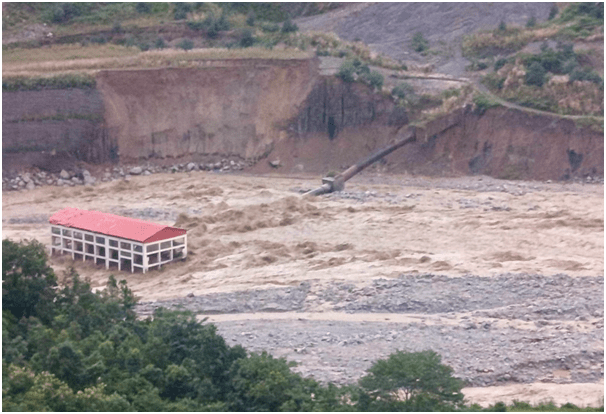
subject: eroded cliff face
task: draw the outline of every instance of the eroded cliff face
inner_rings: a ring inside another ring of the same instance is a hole
[[[95,163],[116,162],[129,163],[182,162],[229,157],[258,161],[251,172],[274,171],[267,161],[279,160],[279,173],[307,172],[321,174],[346,168],[396,140],[407,130],[409,120],[405,109],[395,106],[392,100],[360,83],[345,83],[334,77],[320,77],[316,58],[303,60],[237,60],[200,62],[199,68],[106,71],[98,73],[97,90],[70,90],[3,93],[3,150],[4,170],[32,166],[57,171],[79,161]],[[604,144],[603,134],[556,117],[544,117],[505,108],[493,108],[478,116],[468,107],[458,109],[416,129],[417,142],[399,149],[380,162],[381,169],[389,172],[428,175],[451,175],[484,174],[506,179],[564,179],[583,176],[603,176]]]
[[[595,176],[604,177],[604,140],[603,135],[588,128],[579,128],[573,121],[554,117],[537,116],[519,110],[503,108],[492,108],[481,115],[475,114],[470,106],[439,117],[416,129],[416,142],[399,149],[378,163],[384,171],[395,173],[407,173],[432,176],[448,176],[482,174],[505,179],[565,180],[575,177]],[[327,131],[310,131],[306,133],[291,133],[290,137],[278,145],[272,155],[279,158],[287,171],[310,171],[323,173],[341,170],[399,139],[408,127],[388,121],[396,118],[396,110],[384,112],[377,120],[345,127],[332,139]]]
[[[265,61],[228,61],[222,65],[216,62],[212,66],[192,69],[161,69],[129,71],[106,71],[98,74],[97,83],[105,104],[105,117],[110,140],[118,145],[121,162],[127,159],[177,157],[206,154],[218,154],[226,156],[235,156],[248,159],[261,157],[272,149],[274,144],[285,137],[284,125],[298,110],[299,105],[307,96],[318,78],[317,60]]]

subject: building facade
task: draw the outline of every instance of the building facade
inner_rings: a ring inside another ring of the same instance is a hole
[[[90,211],[73,208],[66,208],[56,213],[50,218],[51,230],[50,254],[71,254],[73,260],[92,261],[97,264],[105,265],[106,269],[114,269],[146,273],[149,269],[158,268],[172,261],[183,259],[187,256],[187,237],[186,230],[135,219],[94,211]]]

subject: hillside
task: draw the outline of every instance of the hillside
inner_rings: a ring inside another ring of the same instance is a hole
[[[49,216],[68,205],[181,227],[188,231],[188,259],[145,274],[118,272],[140,301],[132,310],[142,319],[161,308],[189,310],[201,321],[208,317],[228,344],[288,359],[279,364],[323,384],[355,385],[374,362],[398,350],[415,353],[432,348],[465,384],[464,396],[485,406],[504,400],[515,409],[531,409],[524,401],[603,407],[604,143],[604,82],[603,3],[3,3],[2,107],[3,235],[14,240],[34,239],[50,247]],[[210,406],[204,379],[189,375],[188,361],[165,367],[163,384],[147,359],[141,365],[122,365],[136,379],[124,394],[139,397],[121,406],[154,407],[138,390],[140,385],[173,401],[165,407],[182,408],[193,398],[209,409],[232,406]],[[123,386],[110,364],[123,364],[108,353],[109,340],[99,339],[99,353],[65,320],[57,316],[52,340],[59,344],[78,339],[88,390],[100,390],[102,401]],[[316,197],[302,195],[320,184],[320,177],[332,176],[405,137],[412,142],[376,162],[347,182],[344,190]],[[57,275],[73,267],[96,291],[106,286],[108,272],[104,264],[59,253],[48,260]],[[27,346],[19,335],[26,323],[13,320],[8,359],[30,358],[37,335],[51,335],[32,322]],[[32,372],[11,366],[2,383],[15,384],[9,372],[42,380],[48,377],[42,351],[32,362]],[[203,388],[173,397],[168,388],[187,382]],[[55,364],[52,373],[72,382],[61,387],[78,385]],[[144,349],[129,341],[127,359]],[[12,394],[24,394],[11,385]]]

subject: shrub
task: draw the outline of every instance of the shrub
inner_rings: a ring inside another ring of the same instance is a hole
[[[136,3],[135,9],[138,13],[143,14],[148,14],[152,12],[152,5],[151,3],[143,2],[140,2]]]
[[[555,18],[559,11],[559,9],[556,4],[553,4],[551,8],[549,13],[548,20],[551,20]]]
[[[395,86],[392,90],[392,95],[401,100],[405,99],[407,96],[415,94],[414,93],[414,89],[410,84],[403,82]]]
[[[162,49],[166,47],[166,44],[163,38],[159,37],[156,41],[155,44],[155,48],[160,49]]]
[[[540,87],[544,84],[545,80],[546,71],[543,66],[539,62],[535,62],[531,64],[526,73],[525,80],[526,84],[530,85],[534,85]]]
[[[508,29],[507,28],[506,24],[504,20],[501,20],[500,24],[499,22],[498,30],[502,32],[504,32]]]
[[[422,52],[428,49],[429,47],[429,43],[426,38],[425,38],[421,32],[418,32],[413,35],[411,42],[411,47],[417,52]]]
[[[355,77],[354,75],[356,71],[356,69],[352,61],[345,61],[340,67],[337,76],[343,80],[345,82],[353,82],[355,81]]]
[[[505,78],[499,76],[495,73],[492,73],[488,74],[482,78],[482,83],[487,86],[490,90],[500,90],[502,89],[504,84]]]
[[[287,19],[283,24],[281,29],[282,33],[289,33],[298,31],[298,26],[295,24],[289,19]]]
[[[182,20],[187,18],[187,14],[192,11],[191,10],[191,4],[187,3],[179,2],[175,3],[174,2],[174,7],[173,12],[175,21],[176,20]]]
[[[253,46],[255,39],[251,30],[249,29],[245,29],[247,30],[244,30],[241,38],[240,39],[239,43],[241,47],[245,48]]]
[[[535,16],[531,16],[528,20],[526,24],[526,27],[529,28],[535,27],[536,23],[536,19]]]
[[[501,58],[497,60],[494,65],[494,70],[497,71],[503,67],[507,62],[507,59],[505,58]]]
[[[189,50],[193,49],[194,45],[193,41],[190,39],[182,39],[176,46],[186,51]]]
[[[254,26],[255,22],[255,16],[254,12],[251,11],[247,16],[246,23],[249,26]]]
[[[274,23],[269,23],[267,24],[263,24],[261,27],[261,28],[264,32],[273,33],[277,32],[280,30],[280,26],[278,24]]]
[[[381,90],[384,82],[384,78],[382,74],[377,71],[372,71],[367,75],[367,79],[368,81],[370,86],[374,89],[376,89]]]
[[[590,69],[575,69],[570,73],[569,78],[569,82],[580,81],[589,81],[598,84],[602,84],[603,80],[600,75]]]
[[[486,69],[488,67],[488,63],[484,61],[480,61],[473,59],[472,58],[472,63],[466,67],[466,70],[471,71],[478,71]]]
[[[488,109],[499,105],[490,99],[489,97],[483,94],[479,94],[473,97],[473,101],[475,106],[474,113],[477,115],[483,115],[486,111]]]

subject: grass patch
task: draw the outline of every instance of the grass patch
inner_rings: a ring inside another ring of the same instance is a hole
[[[138,53],[132,56],[65,60],[61,61],[39,62],[17,65],[3,66],[3,85],[7,78],[16,78],[25,79],[34,77],[43,78],[43,74],[79,72],[93,73],[98,70],[136,68],[173,67],[196,67],[198,61],[230,59],[274,59],[278,60],[305,59],[311,57],[310,53],[292,49],[276,50],[269,50],[264,48],[253,47],[244,49],[195,49],[187,51],[172,49],[156,50]]]
[[[474,113],[478,115],[482,115],[490,108],[500,106],[500,104],[489,97],[485,94],[479,94],[474,95],[473,99],[474,107]]]
[[[574,121],[576,126],[579,128],[588,128],[596,132],[600,133],[604,133],[604,118],[594,117],[587,117],[585,118],[575,119]]]
[[[95,77],[84,74],[67,74],[47,77],[19,77],[3,79],[2,86],[2,92],[8,92],[33,90],[52,89],[94,89],[96,85]]]
[[[59,44],[49,47],[43,47],[35,49],[23,48],[19,48],[4,50],[2,54],[2,63],[9,66],[13,64],[19,64],[17,65],[43,62],[98,58],[108,58],[132,56],[140,52],[138,49],[115,45],[108,44],[104,45],[95,45],[83,46],[79,44]]]
[[[47,115],[27,115],[19,119],[8,121],[12,123],[29,122],[55,121],[78,120],[83,120],[88,121],[99,122],[103,121],[103,114],[94,114],[90,113],[86,114],[74,113],[57,113],[59,114]]]

